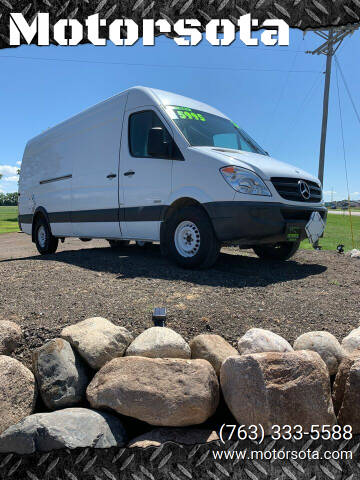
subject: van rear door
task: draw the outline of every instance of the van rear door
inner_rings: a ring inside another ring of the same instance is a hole
[[[123,134],[121,145],[120,166],[120,204],[123,220],[121,226],[123,237],[129,238],[158,241],[160,236],[160,224],[162,213],[171,192],[172,160],[167,158],[156,158],[150,155],[147,150],[147,142],[150,129],[154,127],[162,127],[171,140],[171,129],[166,120],[156,107],[147,106],[138,108],[125,112]]]

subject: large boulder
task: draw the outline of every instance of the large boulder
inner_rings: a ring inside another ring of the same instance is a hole
[[[224,339],[221,336],[213,334],[202,334],[193,338],[190,342],[191,354],[191,358],[196,359],[203,359],[208,361],[212,365],[215,370],[217,375],[219,376],[221,366],[224,360],[229,357],[238,355],[237,350],[233,347]]]
[[[246,354],[268,352],[290,352],[294,350],[289,343],[285,339],[278,335],[268,330],[263,329],[259,328],[252,328],[245,333],[238,341],[238,351],[242,354]]]
[[[350,332],[350,334],[344,338],[341,344],[342,347],[346,354],[348,354],[352,353],[356,350],[360,350],[360,327],[358,327]]]
[[[60,336],[70,343],[93,369],[97,370],[114,358],[123,356],[128,346],[133,338],[131,334],[126,328],[115,325],[107,319],[100,317],[93,317],[80,322],[74,325],[68,326],[63,329]]]
[[[69,342],[63,339],[57,338],[48,342],[33,352],[33,366],[35,375],[41,396],[46,407],[52,410],[77,405],[86,399],[86,390],[87,386],[90,381],[88,369],[81,358],[73,350]]]
[[[101,448],[120,447],[124,446],[127,440],[126,433],[120,420],[111,414],[89,410],[84,408],[70,408],[54,412],[34,414],[9,428],[0,436],[0,453],[6,453],[11,452],[19,454],[30,454],[36,452],[45,452],[57,449],[67,448],[71,449],[88,447],[95,448]]]
[[[34,376],[30,370],[29,370],[18,361],[10,357],[1,355],[0,358],[0,434],[10,426],[18,422],[32,413],[34,409],[36,400],[36,385]]]
[[[18,347],[21,342],[22,338],[22,331],[19,325],[11,321],[5,320],[0,320],[0,355],[9,355]]]
[[[213,367],[206,360],[164,359],[155,359],[143,357],[130,356],[115,359],[107,364],[97,373],[87,389],[87,397],[92,407],[111,409],[122,415],[130,416],[155,426],[186,426],[200,424],[206,421],[216,410],[219,400],[219,384]]]
[[[165,327],[152,327],[143,332],[131,343],[126,352],[126,356],[140,356],[152,358],[183,358],[188,359],[191,355],[190,347],[183,338],[183,337],[173,330]]]
[[[216,431],[196,428],[157,428],[135,438],[128,444],[128,447],[133,448],[157,447],[166,443],[170,442],[178,444],[190,445],[203,444],[220,440]]]
[[[359,410],[358,406],[360,401],[360,352],[355,352],[344,359],[340,365],[334,384],[333,399],[335,412],[338,416],[338,423],[343,426],[346,425],[351,425],[353,434],[360,434],[360,423]]]
[[[309,431],[311,425],[318,424],[332,425],[336,423],[331,397],[329,374],[326,365],[316,352],[308,351],[299,351],[283,353],[278,352],[251,354],[235,357],[229,357],[223,364],[221,368],[220,379],[225,401],[239,425],[262,425],[266,435],[272,434],[272,425],[301,425],[305,431]]]
[[[335,336],[328,332],[324,331],[316,331],[303,334],[296,339],[294,343],[294,350],[311,350],[318,353],[324,361],[328,368],[330,375],[335,375],[341,362],[344,358],[345,354]]]

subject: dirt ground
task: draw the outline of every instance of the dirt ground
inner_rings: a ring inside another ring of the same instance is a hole
[[[17,233],[0,235],[0,317],[14,320],[23,327],[25,338],[23,344],[14,355],[30,367],[30,350],[58,335],[63,327],[91,316],[103,316],[137,334],[152,325],[151,314],[155,306],[166,306],[168,311],[167,325],[180,333],[188,340],[199,333],[218,333],[235,346],[238,337],[251,327],[264,327],[282,335],[292,343],[299,334],[313,330],[328,330],[340,340],[360,324],[360,261],[333,252],[301,251],[292,260],[285,263],[259,261],[251,252],[241,252],[235,248],[224,248],[216,267],[206,271],[185,271],[171,264],[161,256],[158,244],[144,250],[132,245],[119,251],[110,250],[106,241],[96,240],[84,243],[76,239],[66,241],[54,255],[39,256],[28,235]]]

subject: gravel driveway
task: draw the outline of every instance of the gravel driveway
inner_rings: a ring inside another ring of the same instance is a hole
[[[158,244],[144,250],[132,245],[117,252],[109,249],[106,241],[98,240],[84,243],[76,239],[66,241],[54,255],[40,256],[27,235],[16,233],[0,235],[0,316],[18,322],[24,329],[26,340],[15,356],[30,366],[30,350],[57,335],[63,327],[91,316],[104,316],[117,324],[125,326],[136,334],[151,325],[151,310],[157,306],[166,306],[168,310],[168,326],[182,334],[187,340],[200,333],[218,333],[235,346],[237,338],[250,328],[256,326],[270,329],[292,342],[299,334],[313,330],[328,330],[341,339],[352,329],[360,325],[360,261],[339,255],[335,252],[300,251],[291,262],[281,263],[260,261],[251,252],[241,252],[235,248],[224,248],[216,267],[206,271],[188,271],[180,269],[161,257]]]

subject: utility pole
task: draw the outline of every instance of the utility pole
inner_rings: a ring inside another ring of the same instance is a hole
[[[332,63],[332,58],[342,43],[345,38],[359,28],[359,24],[351,26],[337,27],[328,28],[328,31],[322,30],[317,30],[313,32],[326,41],[313,51],[307,51],[306,53],[321,55],[320,54],[326,55],[327,59],[326,63],[325,80],[323,106],[323,111],[321,135],[320,150],[318,173],[318,177],[323,186],[326,143],[328,118],[328,114],[330,90]]]
[[[328,33],[328,42],[326,67],[324,92],[323,109],[322,125],[321,134],[320,153],[319,160],[318,177],[322,185],[323,185],[325,155],[327,131],[328,117],[329,98],[331,77],[332,64],[333,50],[333,31],[331,28]]]

